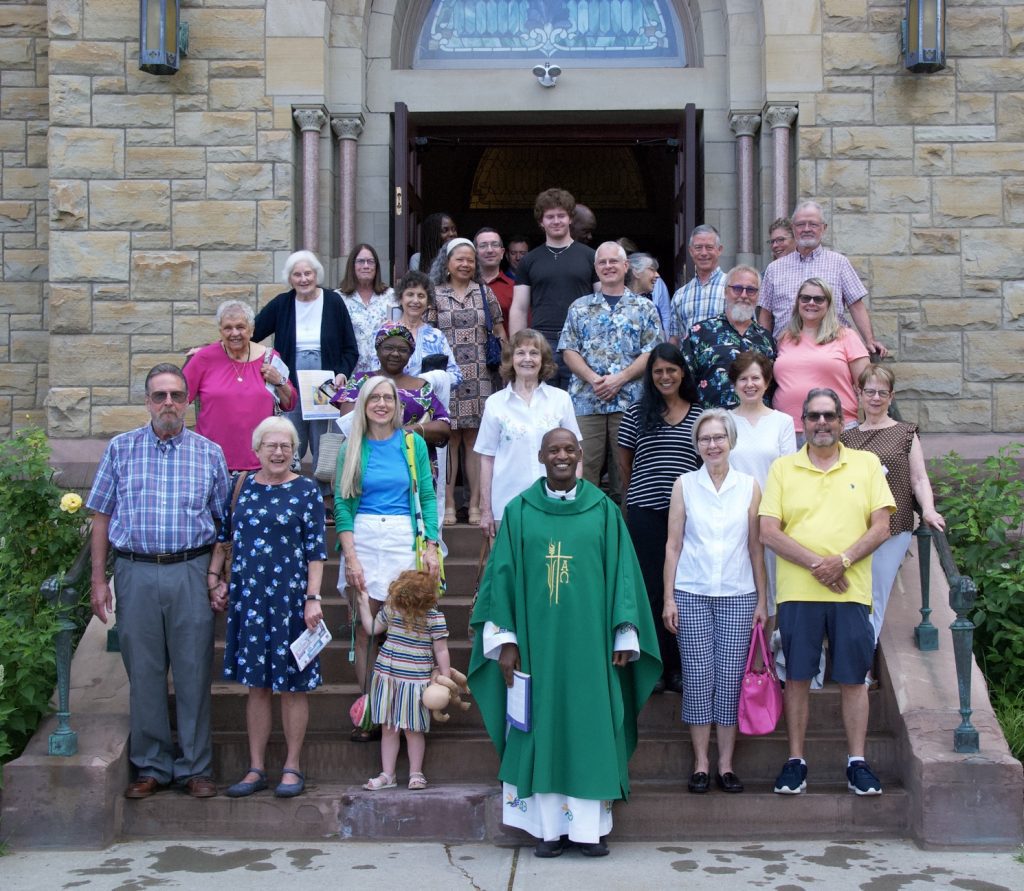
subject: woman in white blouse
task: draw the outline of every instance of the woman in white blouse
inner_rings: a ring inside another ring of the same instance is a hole
[[[732,759],[735,744],[739,690],[753,626],[767,619],[764,559],[758,533],[758,509],[762,490],[752,476],[730,468],[729,455],[736,442],[736,424],[730,412],[714,407],[703,412],[693,427],[694,443],[704,463],[701,469],[681,475],[672,489],[664,575],[664,624],[677,638],[683,670],[683,722],[688,723],[696,762],[687,787],[691,793],[704,793],[710,789],[709,741],[712,722],[716,725],[718,760],[717,784],[724,792],[742,793],[744,786],[733,770]]]
[[[796,439],[793,420],[789,414],[770,408],[765,404],[764,397],[773,379],[771,359],[756,350],[742,352],[731,364],[728,374],[740,403],[732,410],[737,432],[736,443],[730,454],[729,462],[734,469],[753,476],[763,492],[771,464],[779,457],[796,452]],[[765,548],[765,562],[767,577],[767,602],[769,619],[775,615],[775,602],[776,556],[771,550]]]
[[[582,439],[570,398],[566,392],[543,382],[556,374],[557,368],[550,345],[540,332],[527,328],[516,333],[503,351],[500,373],[507,386],[487,398],[474,449],[481,457],[480,492],[480,526],[486,536],[495,537],[506,504],[545,473],[538,459],[542,437],[550,430],[562,426]],[[582,461],[577,468],[578,477],[582,472]]]

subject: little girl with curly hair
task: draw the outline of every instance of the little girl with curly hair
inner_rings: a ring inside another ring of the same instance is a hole
[[[366,633],[372,636],[387,630],[387,638],[377,657],[372,675],[369,698],[372,721],[382,725],[381,754],[383,771],[363,785],[365,790],[376,791],[396,787],[396,768],[400,742],[399,732],[404,729],[410,766],[408,789],[414,790],[426,789],[427,781],[422,771],[425,748],[425,733],[429,730],[430,714],[422,703],[422,693],[430,682],[435,663],[439,674],[450,676],[450,661],[447,643],[448,631],[444,615],[437,607],[438,583],[436,577],[426,572],[407,569],[390,584],[386,602],[375,618],[371,613],[368,594],[360,591],[358,598],[359,614]]]

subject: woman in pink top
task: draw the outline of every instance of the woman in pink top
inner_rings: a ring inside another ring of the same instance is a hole
[[[830,286],[821,278],[811,278],[801,283],[789,324],[778,344],[778,355],[774,364],[774,375],[777,387],[773,403],[774,408],[790,415],[793,419],[798,438],[802,444],[802,404],[811,388],[831,388],[839,395],[843,408],[844,426],[856,425],[858,404],[855,382],[864,368],[869,365],[868,351],[857,334],[839,323]]]
[[[262,466],[251,445],[253,431],[261,421],[273,415],[278,404],[284,412],[295,406],[297,395],[289,380],[289,370],[276,352],[252,341],[255,315],[251,306],[239,300],[229,300],[220,304],[216,314],[221,340],[198,350],[184,367],[190,401],[198,400],[196,431],[222,447],[230,471],[257,470]]]

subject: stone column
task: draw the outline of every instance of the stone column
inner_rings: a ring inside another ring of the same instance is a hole
[[[737,263],[751,264],[755,260],[754,251],[754,221],[755,217],[754,194],[754,148],[753,139],[760,126],[760,115],[756,113],[742,113],[732,112],[730,116],[730,125],[736,139],[738,194],[738,214],[739,226],[737,252]]]
[[[331,118],[331,128],[339,142],[340,169],[339,174],[339,257],[347,257],[355,247],[356,211],[357,141],[364,127],[364,119],[361,115],[337,116]]]
[[[771,128],[773,145],[773,218],[785,216],[790,212],[789,203],[789,182],[791,162],[790,157],[790,127],[796,119],[798,110],[794,105],[768,105],[764,112],[764,120],[766,125]]]
[[[302,248],[316,253],[319,247],[318,240],[318,194],[319,136],[322,126],[329,120],[322,106],[298,107],[293,110],[293,118],[302,132]]]

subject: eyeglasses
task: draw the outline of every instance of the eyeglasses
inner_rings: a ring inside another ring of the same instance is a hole
[[[260,447],[270,452],[280,451],[283,452],[291,452],[295,449],[291,442],[282,443],[262,442]]]
[[[354,262],[354,266],[376,266],[376,261],[371,258],[357,258]]]
[[[714,435],[702,436],[697,438],[697,442],[699,446],[720,445],[728,440],[728,436],[724,434],[718,434]]]
[[[387,393],[381,394],[374,393],[369,396],[367,400],[368,403],[379,403],[377,402],[388,404],[395,402],[395,397],[391,394]]]
[[[490,241],[486,242],[479,242],[476,246],[478,250],[491,249],[501,249],[504,245],[499,241]]]
[[[804,415],[804,419],[813,423],[823,420],[829,423],[835,422],[838,418],[838,414],[833,411],[827,411],[825,412],[808,412]]]
[[[187,400],[187,392],[183,391],[154,391],[146,395],[149,400],[157,404],[162,404],[169,398],[176,404],[184,404]]]
[[[768,244],[771,246],[784,243],[789,240],[791,236],[783,236],[769,239]]]
[[[891,391],[882,389],[870,388],[865,388],[860,391],[865,396],[871,398],[876,397],[887,398],[891,395]]]
[[[793,226],[795,230],[804,229],[809,229],[816,230],[822,228],[823,224],[822,222],[808,221],[794,221]]]
[[[731,284],[727,286],[731,292],[737,297],[745,295],[751,296],[755,295],[759,292],[759,288],[755,286],[739,285]]]
[[[800,303],[806,304],[813,303],[816,305],[821,305],[827,302],[828,298],[824,295],[799,294],[798,297]]]
[[[402,342],[401,343],[389,344],[383,344],[377,349],[381,353],[412,353],[408,343]]]

